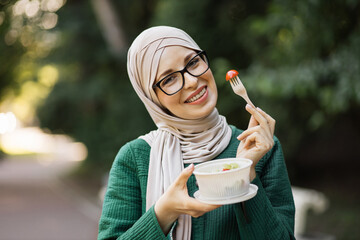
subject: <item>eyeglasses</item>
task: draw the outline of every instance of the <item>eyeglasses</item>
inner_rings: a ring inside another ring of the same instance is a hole
[[[185,66],[183,70],[177,71],[170,74],[166,76],[156,83],[153,87],[155,89],[157,86],[161,91],[170,96],[175,94],[181,90],[184,86],[185,81],[184,74],[186,72],[190,74],[191,76],[198,77],[205,73],[209,68],[209,61],[205,51],[199,51],[198,54],[191,58]]]

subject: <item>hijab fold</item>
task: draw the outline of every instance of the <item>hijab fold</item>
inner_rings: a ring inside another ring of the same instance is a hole
[[[146,141],[151,147],[150,155],[146,197],[146,210],[149,209],[176,179],[184,168],[184,164],[197,163],[203,162],[214,159],[218,155],[226,148],[230,141],[231,135],[231,130],[227,123],[225,118],[219,114],[216,108],[207,116],[196,120],[189,120],[180,118],[169,114],[162,106],[152,86],[155,82],[159,63],[163,52],[166,47],[175,46],[180,46],[196,50],[201,50],[195,42],[188,34],[181,30],[173,27],[161,26],[150,28],[142,32],[133,42],[128,52],[128,72],[130,80],[136,92],[144,104],[158,129],[140,137]],[[178,219],[178,223],[175,234],[177,239],[191,239],[191,216],[187,215],[181,215]]]

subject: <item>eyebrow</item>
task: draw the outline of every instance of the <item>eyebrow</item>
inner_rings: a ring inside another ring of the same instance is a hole
[[[161,74],[158,78],[160,80],[164,77],[173,72],[176,72],[171,68],[169,69],[168,69]],[[184,59],[184,65],[185,63],[184,67],[186,65],[191,58],[195,55],[196,55],[196,52],[192,52],[188,54]],[[158,82],[157,80],[155,83]]]
[[[187,55],[184,59],[184,63],[187,64],[190,59],[195,55],[198,53],[195,52],[191,52],[191,53]]]
[[[165,71],[158,77],[159,82],[163,77],[164,77],[173,72],[173,70],[171,69],[169,69]],[[157,80],[156,83],[158,82]]]

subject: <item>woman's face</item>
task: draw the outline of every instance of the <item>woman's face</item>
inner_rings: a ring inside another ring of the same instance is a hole
[[[155,89],[156,93],[161,104],[175,116],[185,119],[196,119],[204,117],[210,114],[216,106],[217,100],[217,90],[213,74],[209,68],[205,73],[198,77],[195,77],[186,72],[184,74],[185,83],[182,89],[174,95],[168,96],[158,88]],[[171,47],[166,47],[159,62],[158,71],[155,84],[170,73],[181,70],[185,67],[189,60],[197,54],[194,50],[179,46],[169,46]]]

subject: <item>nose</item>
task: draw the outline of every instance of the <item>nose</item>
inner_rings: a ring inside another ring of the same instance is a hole
[[[190,88],[194,88],[196,89],[198,85],[198,78],[193,76],[186,72],[185,74],[184,72],[184,81],[185,79],[184,88],[186,89]]]

